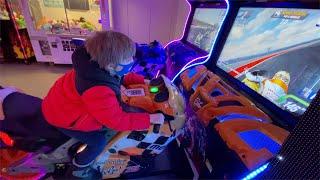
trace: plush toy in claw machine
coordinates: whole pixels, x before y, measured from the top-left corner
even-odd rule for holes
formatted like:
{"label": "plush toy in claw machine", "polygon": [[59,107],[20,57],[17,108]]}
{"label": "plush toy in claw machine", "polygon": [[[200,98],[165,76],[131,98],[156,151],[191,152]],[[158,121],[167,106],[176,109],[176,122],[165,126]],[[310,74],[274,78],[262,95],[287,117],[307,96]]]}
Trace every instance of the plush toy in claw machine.
{"label": "plush toy in claw machine", "polygon": [[19,14],[18,14],[15,12],[13,12],[13,14],[15,21],[17,24],[19,29],[23,29],[26,28],[26,23],[23,15]]}
{"label": "plush toy in claw machine", "polygon": [[21,13],[21,9],[19,5],[18,1],[9,1],[1,0],[0,3],[0,18],[1,22],[0,25],[2,40],[1,45],[3,52],[3,59],[10,61],[14,60],[23,61],[26,63],[32,62],[30,61],[33,60],[34,54],[27,30],[26,29],[26,23],[24,17]]}
{"label": "plush toy in claw machine", "polygon": [[48,19],[47,17],[43,17],[38,23],[37,25],[37,29],[41,29],[47,31],[45,32],[50,32],[56,34],[61,34],[67,31],[68,31],[68,27],[66,22],[63,20],[56,20]]}
{"label": "plush toy in claw machine", "polygon": [[[38,23],[37,25],[37,29],[41,29],[47,31],[45,32],[50,32],[56,34],[62,34],[69,31],[67,23],[63,20],[48,19],[47,17],[43,17]],[[74,34],[80,34],[84,35],[88,34],[93,31],[97,30],[97,29],[93,24],[82,17],[78,18],[80,19],[73,19],[69,22],[70,24],[70,32]]]}
{"label": "plush toy in claw machine", "polygon": [[96,5],[100,5],[100,0],[94,0],[94,2]]}
{"label": "plush toy in claw machine", "polygon": [[7,20],[11,19],[9,18],[9,14],[6,8],[4,0],[0,0],[0,20]]}
{"label": "plush toy in claw machine", "polygon": [[94,31],[98,29],[90,22],[88,21],[83,17],[78,18],[80,19],[72,19],[72,21],[70,23],[70,31],[72,32],[76,32],[78,34],[82,34],[84,35],[89,34],[89,33]]}

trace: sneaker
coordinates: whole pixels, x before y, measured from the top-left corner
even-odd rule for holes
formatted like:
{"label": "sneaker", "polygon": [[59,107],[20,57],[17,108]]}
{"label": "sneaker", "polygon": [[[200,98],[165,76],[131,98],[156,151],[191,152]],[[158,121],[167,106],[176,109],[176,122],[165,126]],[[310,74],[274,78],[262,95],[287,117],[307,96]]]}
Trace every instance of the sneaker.
{"label": "sneaker", "polygon": [[91,166],[85,167],[78,167],[74,165],[70,165],[72,166],[67,170],[66,174],[66,178],[71,179],[80,179],[95,180],[102,179],[102,176],[100,172],[90,167]]}

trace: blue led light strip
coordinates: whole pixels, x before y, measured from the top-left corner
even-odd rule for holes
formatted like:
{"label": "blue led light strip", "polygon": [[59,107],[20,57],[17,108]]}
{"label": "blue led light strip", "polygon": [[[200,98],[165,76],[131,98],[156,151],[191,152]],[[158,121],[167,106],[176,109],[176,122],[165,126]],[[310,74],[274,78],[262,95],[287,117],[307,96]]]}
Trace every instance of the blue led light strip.
{"label": "blue led light strip", "polygon": [[[210,53],[211,54],[207,55],[207,59],[202,62],[196,63],[189,66],[184,66],[174,77],[171,81],[172,82],[174,82],[177,77],[185,70],[191,67],[198,65],[203,64],[207,62],[211,56],[214,45],[215,46],[217,38],[220,32],[221,28],[223,25],[229,12],[230,6],[229,0],[225,0],[225,1],[227,4],[227,8],[225,16],[222,22],[222,25],[219,27],[218,32],[215,37],[214,40],[213,44],[211,48]],[[202,56],[201,58],[203,58]],[[197,59],[199,59],[198,57]],[[194,59],[193,61],[195,61]],[[188,64],[190,64],[189,62]]]}
{"label": "blue led light strip", "polygon": [[267,164],[265,164],[257,169],[250,173],[241,180],[250,180],[254,178],[262,172],[267,169],[267,168],[269,164],[268,162]]}

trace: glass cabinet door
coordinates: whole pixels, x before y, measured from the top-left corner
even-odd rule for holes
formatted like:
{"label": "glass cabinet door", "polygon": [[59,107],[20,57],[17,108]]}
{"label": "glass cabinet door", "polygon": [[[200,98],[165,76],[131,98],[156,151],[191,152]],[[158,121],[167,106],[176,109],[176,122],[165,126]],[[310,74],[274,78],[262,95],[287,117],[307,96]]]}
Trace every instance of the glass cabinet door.
{"label": "glass cabinet door", "polygon": [[80,34],[85,35],[97,30],[101,30],[102,29],[101,22],[100,17],[101,19],[100,8],[100,0],[64,0],[66,10],[70,28],[70,32],[73,34]]}
{"label": "glass cabinet door", "polygon": [[19,29],[24,29],[26,28],[26,24],[25,19],[22,13],[22,10],[18,1],[19,0],[8,0],[8,2],[10,6],[14,19],[15,22]]}
{"label": "glass cabinet door", "polygon": [[0,20],[10,20],[9,14],[6,7],[5,0],[0,0]]}
{"label": "glass cabinet door", "polygon": [[39,31],[44,31],[50,34],[70,34],[85,35],[97,30],[101,30],[102,28],[100,21],[101,16],[100,11],[100,0],[28,0],[29,10],[34,24],[34,28]]}
{"label": "glass cabinet door", "polygon": [[31,16],[33,23],[35,29],[39,31],[45,31],[46,33],[53,34],[62,34],[69,33],[69,29],[64,6],[64,1],[62,0],[29,0],[29,3],[28,3]]}

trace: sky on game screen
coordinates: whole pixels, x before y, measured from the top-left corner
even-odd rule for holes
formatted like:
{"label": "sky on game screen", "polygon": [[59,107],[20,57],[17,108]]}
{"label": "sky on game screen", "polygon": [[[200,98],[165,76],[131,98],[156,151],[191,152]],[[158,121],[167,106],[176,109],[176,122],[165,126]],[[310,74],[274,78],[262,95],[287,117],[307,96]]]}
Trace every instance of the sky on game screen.
{"label": "sky on game screen", "polygon": [[187,41],[205,51],[208,52],[210,51],[212,44],[217,33],[221,25],[227,9],[202,8],[197,8],[195,11],[193,19],[191,25],[190,30],[188,34]]}
{"label": "sky on game screen", "polygon": [[283,109],[300,116],[306,109],[320,88],[320,10],[308,9],[265,8],[240,8],[237,16],[223,49],[216,65],[244,83]]}

